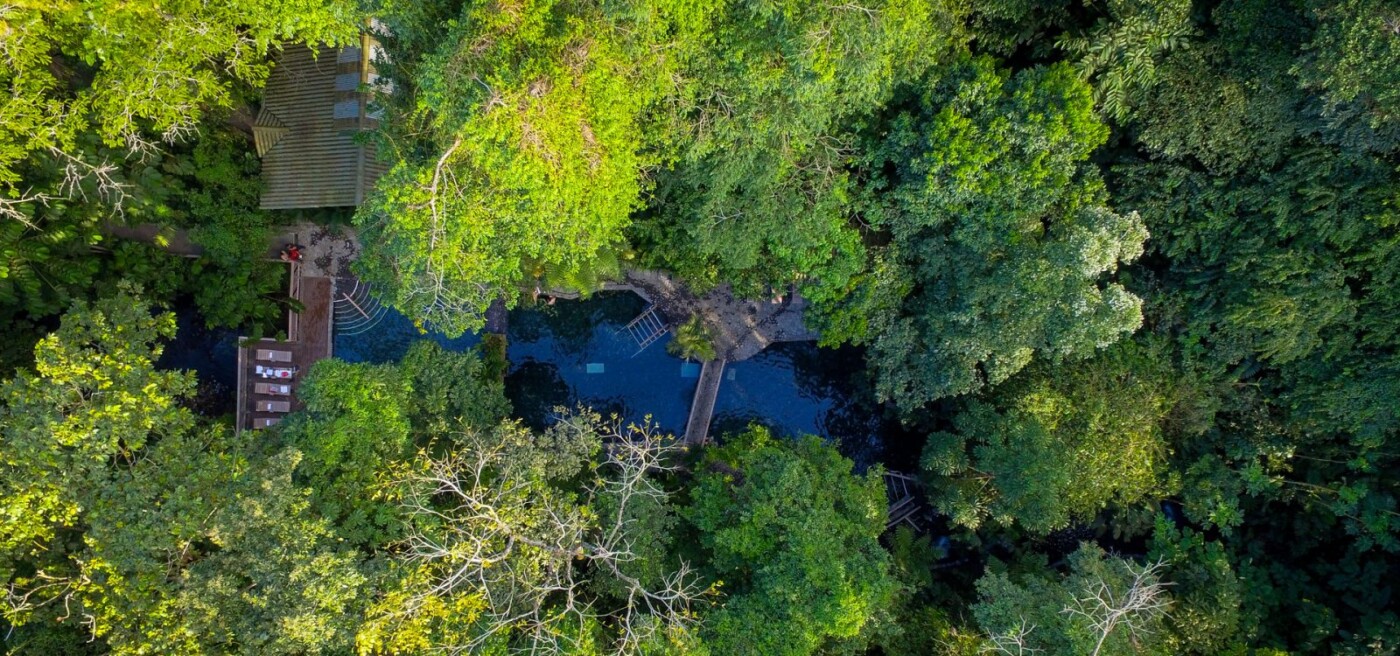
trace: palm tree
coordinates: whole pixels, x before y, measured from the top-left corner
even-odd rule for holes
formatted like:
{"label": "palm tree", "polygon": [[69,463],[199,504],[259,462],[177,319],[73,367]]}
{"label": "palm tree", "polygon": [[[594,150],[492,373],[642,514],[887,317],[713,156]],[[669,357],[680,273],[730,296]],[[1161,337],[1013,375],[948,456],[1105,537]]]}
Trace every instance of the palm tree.
{"label": "palm tree", "polygon": [[689,360],[707,361],[716,359],[716,352],[709,329],[699,316],[694,316],[690,320],[676,328],[674,337],[667,347],[668,353]]}

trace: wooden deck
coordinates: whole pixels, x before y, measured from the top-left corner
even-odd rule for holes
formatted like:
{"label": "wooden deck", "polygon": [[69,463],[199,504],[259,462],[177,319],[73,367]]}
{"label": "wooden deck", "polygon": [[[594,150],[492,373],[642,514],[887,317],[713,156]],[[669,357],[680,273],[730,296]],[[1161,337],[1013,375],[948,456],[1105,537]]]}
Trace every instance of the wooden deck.
{"label": "wooden deck", "polygon": [[[301,302],[305,309],[300,313],[288,313],[288,341],[266,339],[246,342],[238,351],[238,379],[236,425],[239,430],[261,428],[267,421],[282,418],[286,413],[264,411],[258,407],[261,402],[266,407],[267,402],[289,402],[290,411],[300,410],[302,405],[297,395],[299,385],[314,363],[332,356],[332,322],[331,317],[333,281],[328,277],[306,275],[303,266],[294,264],[289,267],[291,296]],[[289,381],[271,381],[256,375],[256,368],[260,366],[296,367],[297,375]],[[256,394],[256,385],[261,382],[289,382],[292,388],[291,396]],[[256,360],[258,349],[289,351],[292,355],[290,363],[275,363]]]}
{"label": "wooden deck", "polygon": [[711,421],[726,361],[721,359],[704,362],[693,399],[685,434],[685,442],[689,444],[701,444],[707,441]]}

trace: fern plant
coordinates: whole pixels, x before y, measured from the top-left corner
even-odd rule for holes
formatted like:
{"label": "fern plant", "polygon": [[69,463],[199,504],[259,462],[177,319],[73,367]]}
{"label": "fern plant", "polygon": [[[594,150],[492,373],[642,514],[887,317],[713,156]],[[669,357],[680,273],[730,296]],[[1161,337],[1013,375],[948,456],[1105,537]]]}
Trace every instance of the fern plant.
{"label": "fern plant", "polygon": [[0,303],[21,307],[26,312],[35,316],[55,313],[67,305],[76,291],[89,285],[97,272],[98,262],[88,256],[88,248],[94,239],[90,231],[78,226],[62,225],[52,221],[44,221],[38,228],[16,221],[0,222]]}
{"label": "fern plant", "polygon": [[575,292],[586,298],[596,291],[600,291],[608,281],[620,279],[623,273],[623,263],[633,257],[631,250],[624,245],[614,245],[600,250],[590,259],[575,263],[571,265],[539,261],[531,261],[526,264],[527,279],[538,281],[539,287],[546,289]]}

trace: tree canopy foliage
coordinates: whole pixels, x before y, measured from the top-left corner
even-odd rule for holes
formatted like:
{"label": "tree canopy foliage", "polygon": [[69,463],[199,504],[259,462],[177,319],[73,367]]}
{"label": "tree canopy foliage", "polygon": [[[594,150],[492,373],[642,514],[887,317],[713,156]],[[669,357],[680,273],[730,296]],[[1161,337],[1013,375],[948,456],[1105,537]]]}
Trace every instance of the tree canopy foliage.
{"label": "tree canopy foliage", "polygon": [[[0,6],[0,348],[0,556],[6,653],[27,654],[920,654],[1382,655],[1400,649],[1394,586],[1400,542],[1400,329],[1400,9],[1393,0],[817,0],[378,0],[362,4],[330,0],[61,0]],[[750,299],[794,292],[826,346],[855,344],[868,367],[849,378],[860,403],[824,410],[818,424],[884,420],[883,463],[906,477],[846,456],[863,448],[756,425],[683,446],[652,425],[560,408],[547,426],[527,427],[509,415],[505,335],[487,336],[480,356],[420,341],[395,363],[322,361],[297,373],[295,410],[270,430],[243,431],[194,409],[195,375],[157,366],[178,325],[163,307],[192,306],[201,322],[259,336],[287,312],[282,265],[264,261],[270,235],[289,222],[354,222],[364,252],[353,271],[420,328],[455,334],[480,328],[489,304],[566,288],[588,295],[633,267],[653,267],[687,287],[652,299],[679,308],[716,287]],[[282,47],[346,42],[361,29],[381,41],[371,140],[390,171],[357,211],[264,212],[249,131],[259,88]],[[677,353],[710,359],[710,325],[678,325]],[[163,250],[177,229],[204,249],[197,260]],[[151,244],[114,239],[122,222],[158,233]]]}
{"label": "tree canopy foliage", "polygon": [[92,305],[76,304],[59,328],[36,346],[36,373],[22,373],[4,389],[3,496],[7,528],[0,562],[10,590],[5,620],[21,628],[19,646],[28,643],[27,625],[50,623],[81,628],[71,646],[98,637],[115,653],[297,653],[348,646],[354,627],[345,620],[364,581],[353,554],[337,546],[328,522],[305,515],[305,492],[292,484],[291,473],[301,456],[291,450],[264,457],[220,426],[207,426],[178,403],[193,387],[188,373],[155,370],[153,363],[174,327],[172,315],[153,316],[148,306],[133,296],[123,295]]}
{"label": "tree canopy foliage", "polygon": [[1001,383],[1028,364],[1036,354],[1056,361],[1087,354],[1136,329],[1141,321],[1140,300],[1118,284],[1101,279],[1140,254],[1148,232],[1135,214],[1119,215],[1106,206],[1107,194],[1097,172],[1085,162],[1109,132],[1094,112],[1090,89],[1064,65],[1027,70],[1009,78],[984,57],[949,67],[920,98],[917,109],[894,116],[882,142],[871,151],[873,169],[888,172],[870,214],[892,234],[884,269],[875,271],[866,290],[825,316],[826,340],[869,341],[880,395],[907,407]]}
{"label": "tree canopy foliage", "polygon": [[591,266],[594,259],[619,247],[632,211],[641,205],[642,169],[648,161],[640,135],[639,116],[652,99],[649,61],[629,57],[623,32],[598,4],[545,0],[520,3],[470,2],[432,37],[434,47],[397,63],[414,87],[389,104],[398,162],[379,184],[380,193],[357,213],[368,252],[361,272],[396,307],[452,335],[480,327],[485,308],[501,295],[514,300],[514,290],[527,282],[526,272],[535,261],[572,271]]}
{"label": "tree canopy foliage", "polygon": [[985,517],[1001,524],[1015,523],[1033,533],[1047,533],[1092,518],[1109,506],[1131,507],[1145,500],[1157,500],[1174,492],[1168,465],[1171,448],[1167,433],[1178,406],[1192,402],[1174,370],[1160,360],[1161,352],[1148,352],[1132,343],[1071,367],[1033,367],[1002,387],[988,400],[967,400],[956,412],[953,431],[932,433],[923,453],[923,466],[933,474],[931,501],[957,524],[977,528]]}
{"label": "tree canopy foliage", "polygon": [[67,191],[76,191],[81,179],[96,178],[107,194],[124,194],[119,187],[107,184],[113,165],[108,158],[94,159],[84,141],[91,137],[104,146],[125,153],[150,152],[160,143],[174,143],[196,132],[202,115],[212,107],[231,107],[236,84],[260,84],[269,70],[267,55],[287,42],[315,43],[343,41],[353,34],[354,8],[351,3],[304,0],[292,2],[249,0],[214,4],[181,0],[155,0],[135,3],[86,0],[8,5],[0,13],[5,41],[5,63],[0,76],[7,88],[0,131],[0,183],[6,187],[0,213],[19,220],[34,206],[44,204],[53,190],[33,187],[21,178],[25,162],[39,154],[57,158],[67,170]]}
{"label": "tree canopy foliage", "polygon": [[857,186],[849,167],[860,157],[856,129],[894,99],[898,85],[951,58],[967,38],[960,25],[964,13],[955,4],[931,0],[850,4],[788,0],[768,0],[752,3],[709,3],[702,16],[678,26],[674,45],[682,84],[667,101],[657,129],[674,149],[674,163],[659,173],[657,193],[637,231],[652,248],[654,259],[704,287],[727,281],[749,293],[803,279],[834,297],[843,294],[860,266],[864,251],[856,217]]}
{"label": "tree canopy foliage", "polygon": [[887,555],[876,541],[884,525],[884,490],[879,471],[853,476],[851,462],[811,435],[788,445],[774,440],[766,429],[754,427],[734,438],[735,442],[706,454],[705,471],[696,480],[686,518],[699,530],[709,572],[721,581],[728,596],[724,606],[707,618],[707,643],[715,653],[746,654],[813,654],[824,645],[856,642],[889,603],[894,588]]}

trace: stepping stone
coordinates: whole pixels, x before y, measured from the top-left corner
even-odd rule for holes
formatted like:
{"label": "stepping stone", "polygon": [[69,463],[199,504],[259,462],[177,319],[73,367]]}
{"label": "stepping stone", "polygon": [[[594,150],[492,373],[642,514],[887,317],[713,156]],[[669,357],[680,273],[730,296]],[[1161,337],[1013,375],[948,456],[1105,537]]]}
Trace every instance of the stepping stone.
{"label": "stepping stone", "polygon": [[588,363],[586,366],[586,373],[591,374],[601,374],[605,373],[605,365],[602,363]]}
{"label": "stepping stone", "polygon": [[699,378],[701,371],[701,365],[693,362],[686,362],[681,364],[680,375],[683,378]]}

